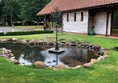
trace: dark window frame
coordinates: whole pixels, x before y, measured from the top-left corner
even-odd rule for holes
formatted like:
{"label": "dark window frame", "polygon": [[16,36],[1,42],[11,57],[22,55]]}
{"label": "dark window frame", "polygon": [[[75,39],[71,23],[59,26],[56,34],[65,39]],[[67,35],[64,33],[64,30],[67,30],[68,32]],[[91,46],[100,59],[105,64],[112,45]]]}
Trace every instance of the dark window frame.
{"label": "dark window frame", "polygon": [[77,20],[77,15],[78,14],[74,13],[74,22],[78,21]]}
{"label": "dark window frame", "polygon": [[69,22],[69,14],[67,14],[67,22]]}
{"label": "dark window frame", "polygon": [[81,22],[83,22],[84,18],[84,12],[81,12]]}

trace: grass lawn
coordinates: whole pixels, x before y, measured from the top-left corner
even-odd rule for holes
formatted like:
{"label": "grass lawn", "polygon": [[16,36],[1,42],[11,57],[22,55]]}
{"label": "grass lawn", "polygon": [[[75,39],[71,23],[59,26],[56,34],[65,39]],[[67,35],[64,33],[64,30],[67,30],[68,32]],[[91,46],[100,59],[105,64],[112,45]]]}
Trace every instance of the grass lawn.
{"label": "grass lawn", "polygon": [[[108,48],[109,50],[109,55],[107,59],[103,61],[101,61],[93,65],[93,67],[89,68],[74,69],[70,69],[60,70],[55,71],[47,69],[38,69],[31,67],[23,67],[11,64],[12,63],[9,63],[4,59],[0,57],[0,83],[117,83],[118,81],[118,52],[112,50],[112,49],[114,46],[118,46],[118,39],[114,39],[108,38],[90,36],[75,34],[65,34],[61,36],[60,37],[60,38],[64,38],[68,40],[66,41],[83,41],[88,42],[92,44],[95,44],[103,46],[104,48]],[[0,39],[5,38],[12,38],[29,39],[27,40],[35,39],[39,39],[46,40],[46,36],[55,36],[52,34],[36,34],[38,35],[34,35],[16,36],[1,36]]]}
{"label": "grass lawn", "polygon": [[42,29],[40,30],[43,30],[43,26],[15,26],[15,28],[25,29],[29,29],[36,30],[37,29],[38,30]]}

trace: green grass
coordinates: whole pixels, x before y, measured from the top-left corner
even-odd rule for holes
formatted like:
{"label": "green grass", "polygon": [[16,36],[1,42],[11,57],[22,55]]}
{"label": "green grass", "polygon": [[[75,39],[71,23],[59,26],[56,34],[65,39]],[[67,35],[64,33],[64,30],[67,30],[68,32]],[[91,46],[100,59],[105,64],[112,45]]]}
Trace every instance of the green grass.
{"label": "green grass", "polygon": [[32,29],[30,30],[39,29],[37,30],[41,29],[42,31],[43,27],[44,26],[15,26],[15,28],[26,29]]}
{"label": "green grass", "polygon": [[[23,67],[15,65],[12,64],[7,62],[5,59],[1,58],[0,59],[0,83],[117,83],[118,79],[118,52],[112,50],[112,49],[114,46],[118,46],[118,39],[114,39],[108,38],[90,36],[75,34],[65,34],[59,37],[62,38],[66,39],[66,41],[83,41],[88,42],[92,44],[95,44],[103,46],[104,48],[108,48],[109,50],[109,55],[107,59],[103,61],[101,61],[95,64],[90,68],[72,69],[59,70],[55,71],[47,69],[38,69],[31,67]],[[38,35],[34,35],[16,36],[6,36],[2,37],[1,35],[0,39],[5,38],[14,38],[25,39],[32,40],[30,39],[42,40],[46,40],[46,36],[55,36],[52,34],[36,34]]]}

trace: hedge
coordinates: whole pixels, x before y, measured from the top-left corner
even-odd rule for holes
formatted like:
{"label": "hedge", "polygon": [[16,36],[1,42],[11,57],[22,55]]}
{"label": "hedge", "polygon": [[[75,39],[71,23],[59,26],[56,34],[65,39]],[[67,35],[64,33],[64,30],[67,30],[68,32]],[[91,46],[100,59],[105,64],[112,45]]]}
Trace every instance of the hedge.
{"label": "hedge", "polygon": [[37,34],[41,34],[46,33],[44,34],[49,33],[53,33],[53,31],[51,30],[41,30],[39,31],[28,31],[16,32],[8,32],[6,33],[2,32],[1,31],[0,36],[9,36],[20,35],[24,35]]}

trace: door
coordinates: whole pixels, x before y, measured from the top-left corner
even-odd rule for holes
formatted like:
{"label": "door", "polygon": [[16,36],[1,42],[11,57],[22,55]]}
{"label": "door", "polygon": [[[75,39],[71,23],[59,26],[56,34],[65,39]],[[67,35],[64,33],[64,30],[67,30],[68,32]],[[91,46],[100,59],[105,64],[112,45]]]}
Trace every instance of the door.
{"label": "door", "polygon": [[118,9],[114,10],[113,11],[112,24],[112,35],[118,35]]}

